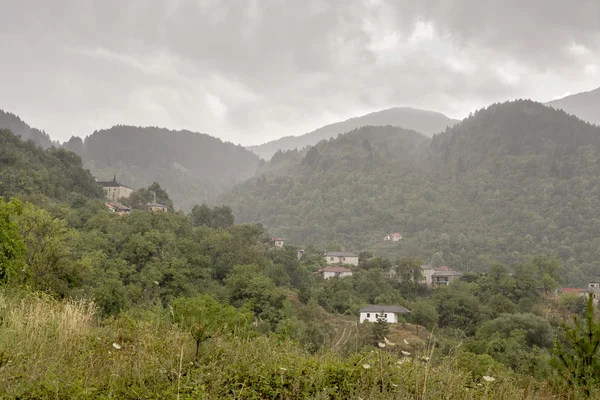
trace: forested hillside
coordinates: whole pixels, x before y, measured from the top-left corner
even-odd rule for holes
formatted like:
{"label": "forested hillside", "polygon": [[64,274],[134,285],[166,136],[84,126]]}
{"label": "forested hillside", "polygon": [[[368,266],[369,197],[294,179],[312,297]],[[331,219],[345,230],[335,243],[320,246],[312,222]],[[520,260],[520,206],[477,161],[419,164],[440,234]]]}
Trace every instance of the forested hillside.
{"label": "forested hillside", "polygon": [[109,129],[95,132],[83,140],[73,137],[65,146],[81,155],[85,162],[85,166],[90,169],[99,180],[111,178],[116,174],[120,182],[134,188],[145,187],[156,181],[161,182],[171,195],[176,208],[189,210],[195,204],[201,203],[225,189],[252,176],[261,162],[258,157],[243,147],[224,142],[208,135],[187,131],[175,131],[152,127],[115,126]]}
{"label": "forested hillside", "polygon": [[[82,168],[79,156],[64,149],[42,149],[3,129],[0,133],[0,177],[9,184],[0,188],[0,393],[7,398],[111,398],[128,399],[151,398],[327,398],[331,399],[496,398],[532,400],[566,393],[573,399],[580,393],[596,399],[600,381],[579,376],[570,366],[584,358],[570,349],[577,339],[561,321],[588,312],[592,336],[600,334],[593,320],[592,299],[574,295],[557,298],[553,293],[566,271],[560,259],[538,254],[515,267],[512,275],[504,265],[493,265],[487,274],[465,274],[461,280],[439,288],[423,284],[420,259],[387,259],[363,252],[349,277],[326,279],[315,273],[324,266],[323,247],[308,246],[299,260],[297,246],[273,247],[268,233],[260,224],[236,224],[228,206],[195,205],[190,213],[174,212],[169,195],[157,182],[132,194],[129,200],[134,209],[123,216],[108,210],[90,173]],[[431,187],[405,194],[428,178],[440,185],[461,179],[442,166],[461,149],[414,132],[392,127],[365,127],[302,152],[279,153],[274,164],[265,166],[260,177],[252,182],[266,196],[275,193],[269,208],[276,219],[284,200],[296,202],[288,210],[300,216],[294,220],[308,237],[315,229],[320,238],[345,229],[344,241],[356,240],[375,226],[393,227],[398,221],[393,207],[408,207],[407,215],[422,205],[431,216],[432,229],[441,208]],[[376,322],[357,323],[359,309],[369,304],[396,304],[411,310],[394,325],[381,316]],[[169,212],[150,213],[142,209],[152,189]],[[462,143],[472,142],[470,124],[484,117],[485,111],[452,132]],[[443,224],[468,224],[474,221],[468,215]],[[429,173],[430,163],[439,165],[440,173]],[[388,274],[395,263],[396,278]],[[465,165],[476,165],[465,155]],[[526,242],[533,252],[540,247]],[[338,212],[333,221],[327,213]],[[474,170],[485,169],[482,161]],[[284,169],[286,177],[275,177]]]}
{"label": "forested hillside", "polygon": [[364,126],[394,126],[412,130],[431,136],[458,122],[440,113],[406,107],[395,107],[339,122],[322,127],[312,132],[299,136],[288,136],[257,146],[247,147],[264,159],[269,160],[278,150],[283,151],[298,149],[299,150],[316,144],[320,141],[336,137],[338,134],[342,134]]}
{"label": "forested hillside", "polygon": [[48,134],[37,129],[31,127],[14,114],[0,110],[0,128],[8,129],[25,140],[32,140],[38,145],[44,148],[48,148],[54,145],[58,147],[58,143],[52,141]]}
{"label": "forested hillside", "polygon": [[5,197],[16,196],[37,202],[43,201],[47,198],[58,201],[69,201],[82,196],[100,199],[103,195],[102,188],[98,186],[90,172],[83,168],[81,158],[75,153],[59,148],[42,149],[30,141],[25,142],[9,130],[0,128],[0,196]]}
{"label": "forested hillside", "polygon": [[[262,222],[270,230],[297,244],[319,244],[338,243],[348,250],[376,249],[388,255],[432,258],[461,270],[483,270],[497,260],[512,265],[539,253],[556,254],[568,265],[567,283],[582,284],[593,278],[600,278],[600,221],[596,212],[600,207],[600,130],[560,111],[529,101],[516,101],[492,106],[476,113],[459,124],[435,136],[430,142],[419,135],[397,129],[367,127],[332,140],[322,142],[305,153],[292,152],[280,153],[253,178],[222,198],[233,210],[240,221]],[[405,236],[400,245],[382,244],[382,237],[391,232],[400,232]],[[397,134],[381,135],[383,129]]]}

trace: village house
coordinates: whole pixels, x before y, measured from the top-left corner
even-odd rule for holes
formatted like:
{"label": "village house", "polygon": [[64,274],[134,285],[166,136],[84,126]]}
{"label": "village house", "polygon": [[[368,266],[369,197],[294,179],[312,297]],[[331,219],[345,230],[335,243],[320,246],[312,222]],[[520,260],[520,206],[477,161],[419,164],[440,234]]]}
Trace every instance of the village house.
{"label": "village house", "polygon": [[323,256],[326,262],[332,264],[338,264],[353,265],[358,266],[359,261],[358,260],[358,256],[350,252],[326,252]]}
{"label": "village house", "polygon": [[325,279],[336,277],[343,278],[343,277],[352,276],[352,271],[344,267],[338,266],[326,266],[313,273],[320,275]]}
{"label": "village house", "polygon": [[432,275],[432,279],[431,284],[439,286],[440,285],[447,285],[460,278],[464,274],[457,271],[451,270],[448,266],[436,267]]}
{"label": "village house", "polygon": [[273,237],[271,240],[271,244],[276,247],[284,247],[285,242],[284,238],[280,237]]}
{"label": "village house", "polygon": [[403,235],[399,233],[392,233],[384,237],[384,241],[387,241],[398,242],[403,239]]}
{"label": "village house", "polygon": [[156,212],[160,212],[167,213],[168,211],[168,207],[164,205],[160,204],[156,202],[153,202],[146,204],[145,208],[147,212],[152,212],[152,213]]}
{"label": "village house", "polygon": [[116,179],[116,174],[112,181],[98,181],[97,183],[101,185],[105,191],[106,197],[109,201],[116,201],[122,198],[129,198],[129,197],[133,191],[133,189],[127,186],[120,184]]}
{"label": "village house", "polygon": [[132,209],[118,202],[107,202],[106,205],[111,213],[112,212],[122,215],[130,214],[131,210]]}
{"label": "village house", "polygon": [[587,297],[590,292],[593,296],[593,303],[597,305],[600,298],[600,282],[589,282],[587,288],[560,288],[558,291],[562,294],[573,294]]}
{"label": "village house", "polygon": [[383,312],[385,318],[388,323],[397,323],[400,321],[400,317],[409,315],[411,311],[401,306],[389,305],[370,305],[359,310],[360,316],[360,323],[363,323],[364,321],[377,322],[377,316]]}
{"label": "village house", "polygon": [[426,285],[431,285],[433,277],[433,273],[435,272],[435,268],[431,265],[429,264],[425,264],[427,265],[421,265],[423,279],[423,283],[428,284]]}

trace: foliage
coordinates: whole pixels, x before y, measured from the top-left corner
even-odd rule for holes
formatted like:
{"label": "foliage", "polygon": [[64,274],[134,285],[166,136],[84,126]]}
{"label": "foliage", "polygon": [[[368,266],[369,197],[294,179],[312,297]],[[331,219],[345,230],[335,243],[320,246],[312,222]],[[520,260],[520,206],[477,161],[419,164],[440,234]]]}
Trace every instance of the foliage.
{"label": "foliage", "polygon": [[5,197],[18,196],[22,199],[32,200],[38,203],[44,203],[45,198],[61,201],[71,201],[81,196],[99,199],[103,197],[103,190],[95,181],[89,171],[83,168],[81,158],[74,153],[63,149],[50,148],[45,150],[39,147],[32,141],[23,142],[18,136],[5,129],[0,129],[0,192],[0,196]]}
{"label": "foliage", "polygon": [[206,201],[217,193],[252,176],[259,165],[260,160],[256,155],[240,146],[225,142],[205,134],[187,131],[175,131],[154,127],[139,127],[118,125],[111,128],[97,131],[85,138],[83,144],[75,140],[64,144],[68,148],[77,152],[85,160],[85,164],[97,177],[106,179],[116,174],[122,183],[135,188],[147,187],[154,182],[160,182],[170,194],[176,207],[188,211],[198,202]]}
{"label": "foliage", "polygon": [[[600,223],[594,211],[600,207],[600,199],[594,189],[600,185],[600,130],[560,111],[529,101],[520,101],[491,105],[429,140],[415,133],[392,127],[364,127],[333,139],[320,142],[309,150],[285,152],[259,170],[256,176],[221,197],[222,201],[231,206],[237,221],[263,223],[267,229],[277,232],[293,243],[321,245],[334,241],[353,251],[368,250],[391,259],[420,257],[461,271],[484,272],[494,263],[501,262],[512,269],[539,254],[555,256],[566,268],[542,274],[539,280],[549,292],[561,284],[579,286],[587,283],[587,279],[600,279],[599,249]],[[400,243],[382,242],[383,235],[400,230],[404,237]]]}
{"label": "foliage", "polygon": [[588,294],[585,318],[581,319],[578,315],[573,316],[573,327],[563,323],[562,328],[564,337],[562,341],[556,341],[554,351],[555,356],[554,364],[558,371],[558,376],[563,379],[566,386],[571,388],[577,393],[583,394],[585,398],[595,397],[600,379],[600,360],[598,353],[600,346],[600,325],[595,314],[593,299],[593,294]]}
{"label": "foliage", "polygon": [[21,202],[16,199],[12,199],[7,203],[0,197],[0,283],[6,283],[14,279],[20,274],[21,268],[23,268],[25,260],[26,247],[21,236],[19,234],[19,227],[14,218],[18,216],[22,213],[23,209]]}
{"label": "foliage", "polygon": [[388,334],[390,330],[389,323],[386,316],[385,312],[383,310],[376,314],[376,320],[373,324],[372,329],[372,336],[374,344],[376,345],[380,342],[383,342],[384,339]]}

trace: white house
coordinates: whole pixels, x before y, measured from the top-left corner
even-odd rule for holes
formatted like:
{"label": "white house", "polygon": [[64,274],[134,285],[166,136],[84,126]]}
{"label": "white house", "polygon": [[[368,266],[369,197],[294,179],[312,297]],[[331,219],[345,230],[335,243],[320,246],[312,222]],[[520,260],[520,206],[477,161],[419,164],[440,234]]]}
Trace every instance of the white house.
{"label": "white house", "polygon": [[399,233],[392,233],[384,237],[384,241],[387,241],[398,242],[403,239],[403,235]]}
{"label": "white house", "polygon": [[359,260],[358,262],[359,257],[351,252],[325,252],[324,257],[325,261],[330,264],[340,264],[353,265],[358,266]]}
{"label": "white house", "polygon": [[285,243],[285,242],[284,238],[280,237],[275,237],[271,239],[271,243],[276,247],[283,247]]}
{"label": "white house", "polygon": [[377,316],[383,312],[388,323],[398,323],[400,316],[405,316],[410,314],[410,310],[407,309],[401,306],[389,305],[370,305],[370,306],[360,309],[360,323],[363,323],[364,321],[377,322]]}
{"label": "white house", "polygon": [[339,266],[326,266],[313,273],[321,275],[325,279],[334,278],[332,277],[337,277],[344,278],[342,277],[352,276],[352,270]]}

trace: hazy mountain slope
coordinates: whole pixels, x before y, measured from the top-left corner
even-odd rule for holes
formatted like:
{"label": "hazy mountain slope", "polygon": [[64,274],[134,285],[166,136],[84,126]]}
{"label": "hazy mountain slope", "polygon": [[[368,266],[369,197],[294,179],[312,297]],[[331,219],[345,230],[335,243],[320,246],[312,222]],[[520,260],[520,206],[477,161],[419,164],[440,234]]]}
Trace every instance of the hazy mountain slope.
{"label": "hazy mountain slope", "polygon": [[451,126],[459,121],[451,119],[440,113],[404,107],[396,107],[368,114],[325,126],[314,131],[300,136],[289,136],[257,146],[247,147],[265,160],[269,160],[277,150],[284,150],[301,149],[307,146],[312,146],[322,140],[331,138],[343,133],[365,126],[395,126],[417,131],[429,136],[444,130],[447,126]]}
{"label": "hazy mountain slope", "polygon": [[116,126],[109,129],[95,132],[83,141],[73,137],[65,146],[78,152],[84,158],[86,166],[100,179],[112,178],[116,173],[118,181],[135,188],[145,187],[157,180],[169,193],[177,208],[189,209],[195,204],[204,202],[221,191],[253,176],[260,163],[260,159],[256,155],[240,146],[224,142],[208,135],[187,131],[174,131],[153,127]]}
{"label": "hazy mountain slope", "polygon": [[566,111],[566,112],[574,115],[583,120],[600,126],[600,88],[597,89],[572,95],[546,103],[546,105]]}
{"label": "hazy mountain slope", "polygon": [[[298,244],[326,244],[336,242],[353,251],[369,248],[383,251],[392,257],[409,256],[424,257],[428,262],[436,252],[451,267],[473,270],[484,268],[496,260],[511,264],[520,262],[537,253],[557,254],[569,267],[568,282],[582,284],[593,277],[600,277],[600,219],[597,212],[600,208],[600,129],[565,113],[530,101],[516,101],[491,106],[432,138],[429,147],[424,138],[419,144],[412,140],[415,136],[400,130],[396,135],[380,135],[376,145],[369,138],[380,129],[368,128],[321,143],[302,157],[299,152],[280,153],[275,161],[283,167],[279,168],[270,161],[262,170],[266,172],[240,185],[223,197],[232,206],[238,220],[245,222],[261,222],[270,230]],[[399,246],[382,243],[382,237],[390,232],[401,232],[406,237]],[[397,147],[406,140],[403,151]]]}
{"label": "hazy mountain slope", "polygon": [[15,196],[38,203],[44,201],[39,195],[56,200],[67,201],[82,195],[91,198],[103,198],[103,189],[98,186],[90,172],[83,168],[81,158],[75,153],[59,148],[44,149],[31,142],[22,140],[22,138],[5,129],[0,129],[0,196],[6,197]]}
{"label": "hazy mountain slope", "polygon": [[32,128],[17,116],[11,113],[0,110],[0,128],[8,129],[15,134],[22,137],[25,140],[33,140],[38,145],[44,148],[47,148],[53,146],[58,146],[58,143],[52,141],[46,133],[34,128]]}

